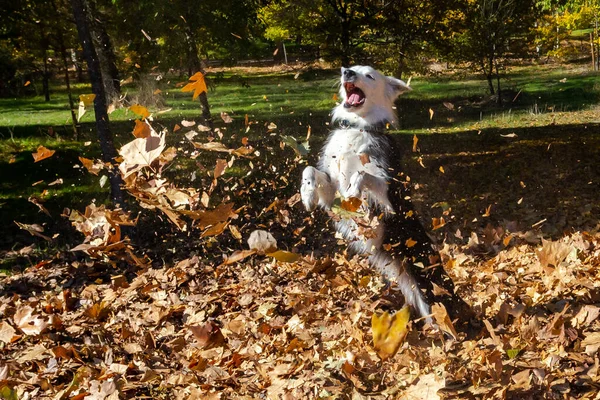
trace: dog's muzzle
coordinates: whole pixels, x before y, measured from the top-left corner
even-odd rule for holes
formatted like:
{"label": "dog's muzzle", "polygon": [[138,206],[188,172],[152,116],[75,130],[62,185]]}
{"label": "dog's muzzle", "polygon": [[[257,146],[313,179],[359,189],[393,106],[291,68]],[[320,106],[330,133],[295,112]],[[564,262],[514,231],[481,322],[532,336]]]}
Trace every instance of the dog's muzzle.
{"label": "dog's muzzle", "polygon": [[[344,107],[347,108],[359,107],[363,105],[366,98],[364,93],[361,89],[356,86],[351,82],[347,81],[343,83],[346,94],[346,98],[344,103]],[[346,79],[346,72],[351,71],[352,70],[347,70],[343,72]]]}

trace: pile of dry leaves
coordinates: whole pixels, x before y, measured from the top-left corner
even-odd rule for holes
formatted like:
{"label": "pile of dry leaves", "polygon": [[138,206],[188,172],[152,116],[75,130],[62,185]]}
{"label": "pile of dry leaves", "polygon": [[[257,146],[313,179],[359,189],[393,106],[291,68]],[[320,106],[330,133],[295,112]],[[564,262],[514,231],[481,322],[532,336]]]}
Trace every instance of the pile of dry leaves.
{"label": "pile of dry leaves", "polygon": [[[473,307],[474,317],[467,326],[452,326],[443,309],[435,308],[439,330],[427,329],[418,321],[407,322],[406,310],[391,316],[382,312],[401,309],[397,291],[383,282],[361,259],[347,259],[343,253],[328,249],[306,250],[318,229],[301,209],[297,195],[266,199],[268,207],[248,203],[249,196],[265,196],[258,186],[277,192],[290,183],[289,171],[296,170],[303,156],[298,147],[252,148],[245,137],[241,146],[230,147],[211,137],[203,143],[190,143],[195,135],[187,131],[187,146],[167,147],[164,132],[157,133],[147,120],[136,122],[135,139],[121,149],[120,169],[131,197],[146,211],[156,212],[180,231],[200,240],[204,249],[193,254],[176,252],[175,260],[159,265],[124,234],[139,219],[128,212],[92,204],[84,212],[70,211],[69,220],[86,238],[71,250],[86,257],[56,255],[18,274],[5,277],[0,285],[0,397],[7,399],[85,399],[150,398],[155,399],[278,398],[537,399],[600,399],[600,321],[600,233],[575,232],[553,241],[542,240],[533,232],[512,232],[492,225],[464,239],[442,244],[442,263],[455,282],[459,294]],[[202,186],[184,187],[169,179],[169,168],[177,162],[179,153],[194,161],[202,153],[215,167],[200,170]],[[257,228],[274,233],[281,251],[267,232],[261,234],[270,245],[249,249],[245,241]],[[288,152],[294,159],[275,168],[267,161],[269,152]],[[82,159],[83,166],[97,173],[106,167],[96,161]],[[272,171],[278,180],[252,175],[255,170]],[[247,168],[236,176],[225,173],[239,163]],[[213,161],[208,154],[224,155]]]}

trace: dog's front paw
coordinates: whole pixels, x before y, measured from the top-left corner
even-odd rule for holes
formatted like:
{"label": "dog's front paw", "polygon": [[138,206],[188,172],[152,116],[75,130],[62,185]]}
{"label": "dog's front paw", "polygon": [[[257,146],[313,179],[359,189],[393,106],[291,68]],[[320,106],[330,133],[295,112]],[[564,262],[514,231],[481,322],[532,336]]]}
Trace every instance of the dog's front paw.
{"label": "dog's front paw", "polygon": [[354,197],[359,198],[362,196],[364,175],[364,172],[360,171],[355,171],[351,176],[349,182],[348,188],[345,194],[346,198]]}
{"label": "dog's front paw", "polygon": [[316,172],[317,170],[313,167],[309,166],[304,169],[302,178],[301,191],[301,195],[302,201],[307,211],[311,211],[315,209],[319,202],[319,197],[317,189],[317,179]]}

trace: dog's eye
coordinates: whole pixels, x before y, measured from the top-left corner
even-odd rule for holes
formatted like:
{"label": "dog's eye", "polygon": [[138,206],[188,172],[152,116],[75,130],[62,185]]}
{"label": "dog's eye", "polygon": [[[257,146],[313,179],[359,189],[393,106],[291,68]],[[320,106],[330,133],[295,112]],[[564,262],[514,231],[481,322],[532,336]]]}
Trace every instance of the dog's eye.
{"label": "dog's eye", "polygon": [[366,77],[372,80],[376,80],[375,79],[371,74],[367,74]]}

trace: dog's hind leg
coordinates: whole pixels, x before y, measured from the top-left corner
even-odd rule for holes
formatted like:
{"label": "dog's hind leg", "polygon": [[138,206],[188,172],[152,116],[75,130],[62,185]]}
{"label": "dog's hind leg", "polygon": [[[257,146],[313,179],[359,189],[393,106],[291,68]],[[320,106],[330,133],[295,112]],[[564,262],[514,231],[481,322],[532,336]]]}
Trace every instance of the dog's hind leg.
{"label": "dog's hind leg", "polygon": [[308,211],[312,211],[318,206],[325,208],[330,208],[335,196],[336,189],[332,184],[329,175],[311,166],[309,166],[304,169],[302,178],[301,193],[302,202]]}

